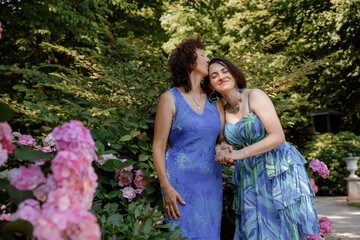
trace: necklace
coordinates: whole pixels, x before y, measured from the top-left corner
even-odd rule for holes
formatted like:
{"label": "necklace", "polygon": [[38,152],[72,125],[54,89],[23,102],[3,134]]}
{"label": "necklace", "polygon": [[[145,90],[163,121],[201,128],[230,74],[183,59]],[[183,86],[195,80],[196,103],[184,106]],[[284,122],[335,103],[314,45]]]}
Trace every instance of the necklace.
{"label": "necklace", "polygon": [[239,91],[240,95],[238,98],[238,104],[235,105],[235,107],[230,107],[230,104],[227,104],[228,108],[230,108],[231,113],[232,112],[236,112],[234,111],[239,109],[239,103],[243,102],[242,101],[241,94],[242,96],[243,89],[241,89],[236,86],[236,89]]}
{"label": "necklace", "polygon": [[[198,109],[201,109],[200,104],[197,103],[192,95],[192,93],[190,90],[190,94],[193,100],[198,107]],[[200,95],[199,102],[201,102],[201,92]]]}

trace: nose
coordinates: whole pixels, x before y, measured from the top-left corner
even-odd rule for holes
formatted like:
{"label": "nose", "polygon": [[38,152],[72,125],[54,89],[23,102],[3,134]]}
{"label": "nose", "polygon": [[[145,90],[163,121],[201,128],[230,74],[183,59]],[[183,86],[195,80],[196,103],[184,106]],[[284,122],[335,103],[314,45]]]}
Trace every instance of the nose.
{"label": "nose", "polygon": [[218,75],[219,76],[219,80],[222,80],[224,76],[224,74],[220,72]]}
{"label": "nose", "polygon": [[206,62],[209,63],[210,61],[210,59],[206,56],[205,55],[206,59]]}

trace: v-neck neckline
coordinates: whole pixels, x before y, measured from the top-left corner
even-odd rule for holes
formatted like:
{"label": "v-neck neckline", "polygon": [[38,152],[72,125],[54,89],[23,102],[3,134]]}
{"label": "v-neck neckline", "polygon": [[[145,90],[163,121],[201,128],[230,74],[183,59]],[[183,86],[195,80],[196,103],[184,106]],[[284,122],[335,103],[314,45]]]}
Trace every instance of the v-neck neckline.
{"label": "v-neck neckline", "polygon": [[186,103],[189,108],[198,115],[201,115],[199,116],[203,115],[204,112],[208,101],[207,97],[206,96],[205,103],[205,104],[203,108],[201,113],[197,112],[188,102],[184,96],[178,88],[174,87],[179,93],[182,97],[183,99]]}

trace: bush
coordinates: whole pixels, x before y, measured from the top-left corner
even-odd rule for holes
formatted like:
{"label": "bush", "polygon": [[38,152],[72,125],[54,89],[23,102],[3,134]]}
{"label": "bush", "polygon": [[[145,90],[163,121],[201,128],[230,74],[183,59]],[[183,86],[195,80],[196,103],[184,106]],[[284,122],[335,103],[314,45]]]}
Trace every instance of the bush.
{"label": "bush", "polygon": [[[349,175],[349,173],[346,169],[346,163],[341,159],[349,156],[350,152],[355,156],[360,156],[360,137],[351,132],[340,132],[336,134],[331,133],[315,134],[313,140],[307,143],[304,148],[303,154],[308,161],[315,159],[322,161],[327,165],[330,171],[330,176],[326,180],[316,176],[315,180],[319,189],[317,195],[325,195],[329,196],[346,195],[346,181],[343,179]],[[359,174],[360,170],[356,173]]]}

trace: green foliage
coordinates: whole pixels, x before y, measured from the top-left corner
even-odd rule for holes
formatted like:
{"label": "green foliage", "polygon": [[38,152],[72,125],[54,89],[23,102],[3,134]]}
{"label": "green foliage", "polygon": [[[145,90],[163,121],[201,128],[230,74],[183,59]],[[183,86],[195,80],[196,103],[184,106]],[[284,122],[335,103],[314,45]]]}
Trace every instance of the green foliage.
{"label": "green foliage", "polygon": [[[360,156],[360,137],[351,132],[340,132],[337,134],[326,133],[322,134],[316,134],[313,139],[314,140],[308,142],[305,147],[304,155],[309,162],[314,159],[318,159],[326,164],[330,171],[330,175],[327,179],[323,179],[315,174],[314,178],[315,182],[319,189],[318,195],[323,195],[327,196],[332,195],[346,195],[346,181],[343,179],[349,175],[349,173],[346,169],[346,163],[341,158],[347,157],[350,153],[356,156]],[[358,169],[357,173],[360,173]]]}
{"label": "green foliage", "polygon": [[155,240],[162,239],[170,239],[177,240],[186,239],[180,237],[180,230],[178,227],[173,233],[160,230],[169,228],[172,224],[157,225],[157,222],[163,222],[164,220],[163,215],[157,211],[157,208],[151,208],[149,202],[145,205],[138,202],[129,204],[126,210],[126,213],[120,214],[117,211],[118,207],[118,203],[109,203],[102,208],[100,201],[94,203],[93,211],[94,209],[98,215],[100,226],[105,230],[102,234],[102,239],[151,239]]}

